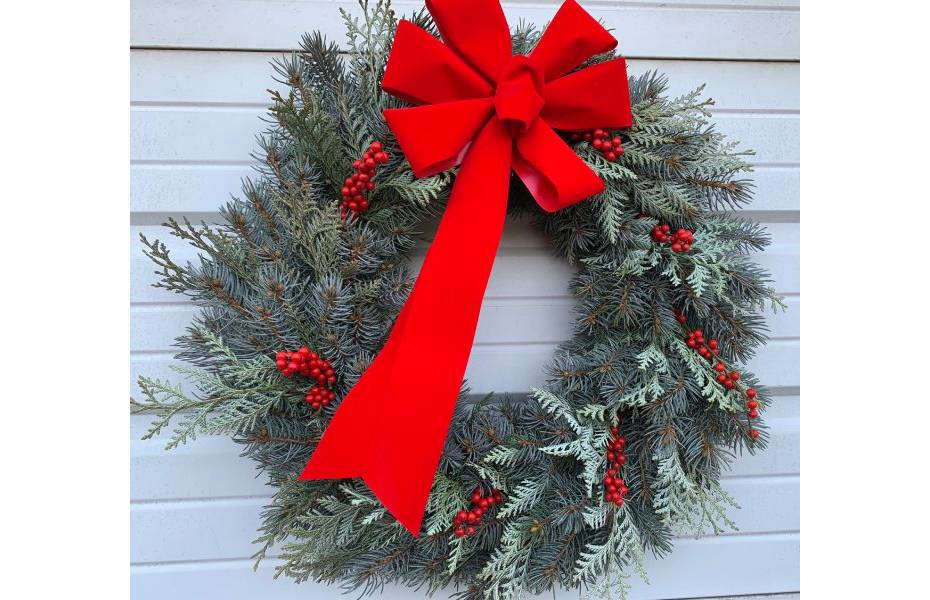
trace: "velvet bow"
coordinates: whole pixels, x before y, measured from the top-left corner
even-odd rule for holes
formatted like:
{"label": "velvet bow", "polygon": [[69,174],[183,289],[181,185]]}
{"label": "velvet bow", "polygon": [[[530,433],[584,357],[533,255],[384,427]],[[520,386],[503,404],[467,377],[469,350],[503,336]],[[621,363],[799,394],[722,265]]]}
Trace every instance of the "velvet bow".
{"label": "velvet bow", "polygon": [[363,478],[382,503],[412,534],[417,536],[471,348],[482,300],[503,230],[511,168],[542,208],[552,213],[601,192],[605,185],[556,132],[629,127],[632,123],[625,61],[622,57],[572,72],[581,62],[616,47],[616,40],[573,0],[564,2],[530,56],[512,55],[510,30],[498,0],[426,0],[426,4],[442,36],[443,43],[406,20],[399,23],[381,87],[417,107],[386,110],[384,116],[417,177],[425,177],[461,164],[444,216],[410,295],[383,349],[340,405],[300,479]]}

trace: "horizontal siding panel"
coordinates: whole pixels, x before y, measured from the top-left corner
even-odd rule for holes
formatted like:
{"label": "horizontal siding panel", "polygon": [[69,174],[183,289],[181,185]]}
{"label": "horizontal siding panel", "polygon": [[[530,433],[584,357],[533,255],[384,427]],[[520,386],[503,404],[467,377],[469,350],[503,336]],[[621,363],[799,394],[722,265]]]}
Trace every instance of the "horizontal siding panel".
{"label": "horizontal siding panel", "polygon": [[[492,392],[503,393],[522,393],[545,384],[544,365],[551,359],[556,349],[556,344],[535,344],[477,345],[473,347],[465,375],[471,392],[477,394]],[[749,361],[745,368],[758,376],[765,386],[776,388],[797,388],[800,384],[799,362],[800,340],[777,340],[769,343],[760,355]],[[181,383],[182,379],[169,367],[175,363],[170,353],[137,353],[130,358],[130,388],[133,395],[139,394],[135,381],[140,375]]]}
{"label": "horizontal siding panel", "polygon": [[[673,2],[653,3],[601,1],[581,2],[588,12],[605,23],[620,42],[619,48],[625,55],[636,57],[795,60],[799,58],[799,12],[795,6],[766,2],[700,4]],[[343,43],[346,33],[337,8],[344,8],[354,14],[360,13],[357,4],[349,0],[230,0],[220,3],[203,0],[136,0],[131,11],[130,43],[134,47],[160,48],[275,50],[295,48],[304,32],[318,30],[331,40]],[[549,21],[558,7],[558,2],[509,2],[503,2],[509,23],[516,24],[520,19],[542,25]],[[422,1],[394,0],[393,7],[398,16],[408,15],[423,6]]]}
{"label": "horizontal siding panel", "polygon": [[[248,165],[252,162],[251,153],[257,149],[256,136],[268,126],[260,120],[265,110],[257,107],[198,107],[134,106],[131,111],[131,160],[136,164],[172,164],[179,163]],[[717,128],[745,147],[755,150],[756,154],[748,159],[754,164],[796,166],[799,161],[799,117],[795,114],[767,113],[724,113],[716,116],[714,120]]]}
{"label": "horizontal siding panel", "polygon": [[[130,436],[131,458],[130,497],[133,502],[149,502],[161,500],[181,500],[267,496],[273,492],[265,483],[266,479],[251,460],[239,455],[242,448],[227,437],[207,436],[169,451],[164,450],[166,435],[147,440],[141,439],[154,417],[146,415],[136,415],[131,418]],[[770,443],[765,451],[752,455],[748,454],[735,458],[725,477],[750,477],[799,474],[800,470],[799,441],[799,396],[781,396],[775,398],[772,406],[764,415],[770,434]]]}
{"label": "horizontal siding panel", "polygon": [[[204,105],[245,104],[264,107],[270,104],[268,89],[283,91],[287,87],[274,81],[276,74],[270,62],[284,55],[280,53],[132,50],[130,54],[131,80],[130,100],[132,104]],[[796,111],[800,109],[799,84],[800,65],[796,63],[773,62],[712,61],[633,59],[627,64],[631,76],[655,69],[669,77],[669,96],[676,96],[686,93],[702,84],[706,84],[706,94],[715,100],[717,110],[749,110]]]}
{"label": "horizontal siding panel", "polygon": [[272,491],[266,483],[266,477],[259,472],[254,462],[239,455],[241,448],[229,438],[218,436],[204,436],[170,451],[164,449],[168,437],[164,435],[148,440],[141,439],[153,418],[147,415],[135,415],[131,417],[130,440],[130,499],[134,502],[142,501],[239,497],[271,495]]}
{"label": "horizontal siding panel", "polygon": [[[553,355],[556,346],[541,344],[529,346],[476,346],[473,350],[466,371],[466,378],[471,389],[475,394],[495,391],[501,393],[518,393],[545,384],[545,376],[542,367]],[[757,375],[764,384],[770,387],[795,387],[800,385],[799,364],[799,342],[795,340],[769,342],[763,354],[748,362],[747,369]],[[160,363],[156,363],[159,369],[163,368]]]}
{"label": "horizontal siding panel", "polygon": [[[660,600],[760,593],[760,589],[770,593],[799,591],[799,556],[800,536],[796,533],[779,533],[678,540],[674,553],[663,559],[648,558],[646,562],[649,584],[633,577],[630,597],[639,600]],[[287,578],[273,579],[276,560],[266,561],[254,572],[252,560],[238,560],[132,566],[131,571],[131,595],[134,600],[163,600],[167,598],[223,598],[227,600],[253,600],[257,598],[273,598],[277,600],[329,600],[342,594],[342,590],[313,583],[296,584]],[[421,600],[424,592],[387,585],[380,597],[396,600]],[[538,596],[539,600],[576,600],[579,592],[572,590],[558,590]],[[449,600],[453,590],[434,595],[435,600]]]}
{"label": "horizontal siding panel", "polygon": [[[259,526],[261,510],[270,500],[263,497],[133,504],[130,513],[131,529],[134,533],[130,553],[132,563],[143,563],[186,560],[228,559],[247,558],[258,549],[252,544]],[[731,494],[742,509],[729,511],[729,515],[739,527],[741,533],[764,533],[797,531],[799,527],[799,477],[787,476],[729,479],[723,481],[723,488]],[[153,539],[159,539],[159,544],[148,543]]]}
{"label": "horizontal siding panel", "polygon": [[[511,220],[507,223],[499,252],[492,271],[485,298],[565,297],[572,270],[566,262],[552,253],[543,236],[537,233],[528,222]],[[143,247],[139,240],[139,233],[143,234],[150,240],[159,239],[165,243],[175,261],[181,264],[194,260],[197,255],[194,248],[169,235],[166,229],[158,226],[135,226],[130,228],[131,262],[131,302],[136,303],[177,302],[185,300],[184,296],[151,287],[157,280],[152,263],[142,252]],[[777,290],[780,294],[798,294],[800,290],[799,266],[800,228],[799,223],[771,223],[766,225],[773,243],[763,252],[752,258],[771,273]],[[412,264],[417,269],[423,257],[414,257]]]}
{"label": "horizontal siding panel", "polygon": [[[147,213],[214,213],[233,196],[240,197],[241,182],[246,179],[258,180],[252,165],[248,164],[132,164],[130,170],[130,186],[131,206],[135,215]],[[752,173],[746,176],[752,179],[755,186],[753,202],[745,208],[755,211],[799,211],[800,185],[800,171],[797,166],[757,165]]]}
{"label": "horizontal siding panel", "polygon": [[[540,299],[488,300],[483,302],[474,342],[479,344],[560,342],[568,339],[572,332],[572,325],[577,317],[574,311],[575,301],[571,298]],[[197,312],[193,305],[140,305],[133,307],[131,317],[131,347],[132,351],[155,352],[166,352],[171,350],[175,338],[183,333]],[[766,312],[772,339],[791,339],[800,337],[800,297],[786,298],[787,310],[776,313]]]}

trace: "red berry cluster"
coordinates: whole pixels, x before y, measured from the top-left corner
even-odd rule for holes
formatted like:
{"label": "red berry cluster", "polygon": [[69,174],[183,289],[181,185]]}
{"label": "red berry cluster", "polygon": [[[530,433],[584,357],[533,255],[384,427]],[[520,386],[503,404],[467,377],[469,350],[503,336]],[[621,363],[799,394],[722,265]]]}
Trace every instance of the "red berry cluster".
{"label": "red berry cluster", "polygon": [[305,397],[305,401],[309,403],[314,410],[318,410],[322,407],[327,406],[335,399],[335,392],[320,384],[316,385],[308,391]]}
{"label": "red berry cluster", "polygon": [[685,228],[680,228],[672,235],[670,225],[666,224],[658,224],[652,230],[651,235],[654,240],[659,243],[671,243],[671,249],[675,252],[685,252],[689,251],[695,240],[694,236],[692,231]]}
{"label": "red berry cluster", "polygon": [[302,346],[296,352],[281,351],[276,354],[276,365],[278,369],[284,376],[289,377],[296,372],[305,377],[316,379],[320,385],[334,384],[336,380],[331,363],[312,351],[307,346]]}
{"label": "red berry cluster", "polygon": [[720,352],[719,343],[716,339],[705,340],[704,334],[702,329],[698,328],[689,332],[686,338],[686,342],[689,348],[696,350],[703,358],[709,359],[713,356],[717,356]]}
{"label": "red berry cluster", "polygon": [[353,174],[345,180],[344,185],[341,190],[342,200],[340,208],[343,219],[348,215],[349,210],[359,215],[368,209],[369,203],[365,193],[374,189],[373,179],[379,165],[388,161],[389,155],[384,151],[381,142],[374,141],[360,159],[353,162]]}
{"label": "red berry cluster", "polygon": [[[709,359],[713,356],[718,356],[720,352],[719,344],[716,339],[709,339],[705,345],[703,330],[699,328],[689,332],[686,338],[687,345],[698,352],[703,357]],[[741,377],[739,370],[729,370],[721,360],[717,359],[713,369],[717,372],[717,381],[728,390],[735,389]],[[752,420],[759,417],[758,409],[760,404],[756,401],[757,391],[750,387],[744,391],[748,399],[746,405],[748,418]],[[682,324],[686,322],[687,318],[681,311],[673,308],[676,319]],[[750,427],[749,434],[755,441],[759,436],[758,430]]]}
{"label": "red berry cluster", "polygon": [[302,346],[296,352],[281,351],[276,354],[276,367],[285,377],[289,377],[296,373],[308,378],[316,379],[317,384],[307,392],[305,399],[315,410],[330,404],[335,398],[335,393],[327,387],[336,382],[335,372],[330,362],[322,358],[306,346]]}
{"label": "red berry cluster", "polygon": [[462,537],[475,534],[475,525],[479,523],[483,515],[487,512],[494,506],[501,503],[503,500],[502,492],[497,489],[493,489],[488,495],[484,495],[480,488],[475,488],[471,496],[471,510],[467,511],[463,510],[458,511],[453,520],[455,537]]}
{"label": "red berry cluster", "polygon": [[[735,388],[740,378],[740,371],[732,370],[727,374],[727,366],[720,362],[716,362],[714,369],[718,373],[717,379],[727,390],[731,390]],[[757,393],[755,389],[750,387],[744,391],[748,399],[746,403],[747,412],[747,416],[750,421],[759,417],[758,406],[758,402],[755,400]],[[758,439],[759,433],[756,429],[750,428],[749,435],[754,439]]]}
{"label": "red berry cluster", "polygon": [[727,368],[723,363],[717,362],[714,367],[715,371],[718,373],[717,378],[718,382],[728,390],[734,389],[740,378],[740,373],[734,370],[727,373]]}
{"label": "red berry cluster", "polygon": [[621,507],[628,492],[628,489],[620,475],[620,471],[626,460],[624,452],[626,444],[625,438],[621,435],[617,426],[611,426],[611,438],[608,442],[606,456],[608,463],[608,469],[603,479],[604,486],[605,500],[614,504]]}
{"label": "red berry cluster", "polygon": [[620,137],[614,137],[610,140],[610,133],[602,129],[596,129],[592,131],[571,133],[570,137],[571,141],[575,142],[584,141],[589,142],[596,149],[600,151],[604,158],[611,162],[615,161],[623,154],[622,141]]}
{"label": "red berry cluster", "polygon": [[[747,411],[747,415],[750,420],[755,419],[759,417],[758,408],[758,403],[755,399],[757,395],[756,389],[749,387],[745,393],[748,399],[746,403]],[[750,429],[749,434],[753,439],[757,439],[759,436],[759,432],[755,429]]]}

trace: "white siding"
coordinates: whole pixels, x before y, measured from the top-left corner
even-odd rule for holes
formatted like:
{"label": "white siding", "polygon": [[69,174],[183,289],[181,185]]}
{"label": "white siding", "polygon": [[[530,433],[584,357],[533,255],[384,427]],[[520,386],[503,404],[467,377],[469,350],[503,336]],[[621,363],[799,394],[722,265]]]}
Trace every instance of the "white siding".
{"label": "white siding", "polygon": [[[675,598],[790,592],[799,590],[799,274],[799,14],[797,0],[675,0],[664,2],[598,0],[581,3],[615,30],[634,73],[656,68],[668,74],[675,93],[707,82],[707,93],[717,100],[716,119],[721,129],[755,149],[757,200],[747,214],[768,225],[775,244],[758,260],[774,273],[778,290],[786,295],[790,311],[769,317],[774,340],[750,366],[779,395],[768,419],[773,434],[772,447],[760,456],[739,458],[724,484],[744,508],[731,514],[741,528],[737,534],[679,541],[673,557],[649,564],[651,585],[637,583],[633,598]],[[282,50],[292,49],[304,30],[321,29],[334,39],[342,39],[337,7],[353,8],[354,3],[341,0],[135,0],[132,10],[131,95],[132,393],[138,373],[168,377],[172,338],[181,332],[192,315],[192,307],[178,297],[149,287],[155,277],[137,242],[139,232],[160,237],[157,226],[167,215],[189,215],[209,220],[250,171],[251,157],[272,82],[268,61]],[[138,600],[225,598],[334,598],[338,590],[271,579],[273,560],[253,573],[250,558],[261,508],[271,493],[230,440],[205,438],[173,452],[163,452],[164,440],[140,442],[148,417],[131,417],[132,595]],[[569,334],[571,299],[565,290],[570,268],[552,257],[540,235],[524,223],[511,223],[505,235],[487,293],[467,377],[473,389],[521,392],[541,382],[541,368],[555,345]],[[557,5],[555,1],[505,2],[508,17],[546,22]],[[420,598],[422,594],[390,588],[383,598]],[[189,249],[167,240],[180,260],[193,254]],[[406,0],[394,4],[401,14],[418,3]]]}

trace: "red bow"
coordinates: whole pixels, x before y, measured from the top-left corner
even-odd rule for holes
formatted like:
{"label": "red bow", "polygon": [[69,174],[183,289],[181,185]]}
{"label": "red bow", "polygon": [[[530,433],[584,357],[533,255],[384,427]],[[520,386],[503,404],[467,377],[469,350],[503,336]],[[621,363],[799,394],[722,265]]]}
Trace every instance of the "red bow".
{"label": "red bow", "polygon": [[503,229],[512,167],[543,210],[554,212],[602,191],[605,185],[554,131],[629,127],[632,123],[625,61],[620,58],[565,75],[588,58],[615,48],[616,40],[573,0],[565,1],[530,56],[512,56],[510,31],[498,0],[426,0],[445,44],[406,20],[399,23],[382,85],[386,92],[421,107],[385,110],[385,118],[418,178],[461,165],[447,208],[409,299],[401,311],[384,348],[339,407],[300,479],[363,478],[382,503],[412,534],[417,536],[471,348],[482,300]]}

